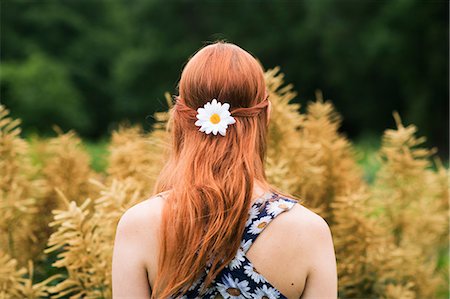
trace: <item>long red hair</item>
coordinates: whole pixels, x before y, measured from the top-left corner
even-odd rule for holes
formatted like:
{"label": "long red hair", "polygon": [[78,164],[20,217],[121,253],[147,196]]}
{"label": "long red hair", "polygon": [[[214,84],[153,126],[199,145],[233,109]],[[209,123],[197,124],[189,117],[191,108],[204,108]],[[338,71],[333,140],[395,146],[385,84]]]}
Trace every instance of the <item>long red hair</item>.
{"label": "long red hair", "polygon": [[[168,161],[160,173],[154,189],[154,194],[170,190],[162,213],[159,257],[157,277],[152,292],[152,298],[165,298],[183,295],[200,275],[204,274],[205,267],[210,261],[210,269],[206,277],[204,291],[221,270],[233,259],[240,245],[252,199],[254,183],[257,179],[265,189],[282,193],[267,182],[264,170],[264,164],[268,126],[267,93],[262,66],[252,55],[236,45],[220,41],[204,47],[192,56],[184,68],[178,85],[179,91],[176,101],[170,112],[169,128],[172,137],[171,152]],[[201,133],[195,124],[197,109],[214,98],[230,104],[230,110],[237,123],[228,126],[225,136]]]}

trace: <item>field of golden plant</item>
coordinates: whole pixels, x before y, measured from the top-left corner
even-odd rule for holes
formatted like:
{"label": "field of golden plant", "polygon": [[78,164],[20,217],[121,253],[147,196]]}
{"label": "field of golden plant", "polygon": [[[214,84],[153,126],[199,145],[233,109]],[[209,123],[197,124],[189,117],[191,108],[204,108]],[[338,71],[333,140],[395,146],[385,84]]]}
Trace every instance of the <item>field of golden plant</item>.
{"label": "field of golden plant", "polygon": [[[272,110],[266,168],[269,182],[302,198],[306,206],[323,216],[331,227],[336,251],[339,279],[339,298],[444,298],[448,296],[449,172],[434,155],[436,151],[423,147],[424,138],[416,136],[416,126],[403,125],[398,115],[394,114],[397,128],[385,130],[379,152],[380,166],[373,183],[369,184],[363,179],[362,171],[356,162],[358,153],[350,142],[339,132],[340,118],[329,101],[324,101],[318,92],[316,101],[308,103],[305,113],[299,113],[299,104],[289,103],[296,95],[291,85],[285,85],[279,68],[266,71],[266,79],[272,103]],[[111,260],[116,224],[122,213],[131,206],[148,198],[166,155],[165,149],[169,143],[167,124],[170,116],[168,112],[155,113],[157,121],[151,133],[144,132],[140,127],[123,126],[112,134],[108,149],[107,166],[105,172],[96,172],[90,166],[90,158],[75,132],[59,132],[57,137],[45,140],[37,138],[26,141],[20,137],[20,121],[11,118],[6,107],[0,107],[0,298],[111,298]]]}

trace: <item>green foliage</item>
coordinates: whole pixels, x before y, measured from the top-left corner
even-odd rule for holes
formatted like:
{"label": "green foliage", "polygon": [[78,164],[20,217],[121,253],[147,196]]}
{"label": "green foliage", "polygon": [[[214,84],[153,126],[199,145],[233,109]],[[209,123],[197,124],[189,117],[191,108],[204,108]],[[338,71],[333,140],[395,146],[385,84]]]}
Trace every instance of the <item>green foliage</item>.
{"label": "green foliage", "polygon": [[83,141],[83,144],[91,158],[90,160],[91,162],[91,168],[95,171],[101,173],[105,171],[107,166],[107,161],[106,157],[108,156],[108,140],[104,139],[97,142],[89,141]]}
{"label": "green foliage", "polygon": [[81,96],[71,79],[67,68],[62,64],[58,63],[50,58],[34,52],[27,60],[16,63],[12,62],[6,63],[2,66],[1,82],[5,89],[5,97],[11,99],[10,103],[10,107],[25,120],[24,127],[29,129],[36,130],[42,133],[49,130],[51,124],[58,124],[65,129],[75,128],[81,132],[88,132],[91,128],[90,121],[81,101]]}
{"label": "green foliage", "polygon": [[[186,59],[206,42],[222,38],[238,44],[255,55],[269,68],[281,64],[289,82],[293,82],[300,94],[296,101],[312,98],[316,88],[320,87],[332,98],[338,111],[344,116],[343,129],[352,137],[367,133],[380,134],[384,128],[392,125],[391,110],[398,110],[407,122],[417,124],[422,134],[429,137],[430,143],[439,146],[444,156],[448,149],[447,109],[448,105],[448,1],[399,0],[387,1],[225,1],[86,1],[6,1],[2,2],[1,58],[5,75],[9,66],[28,69],[36,63],[35,52],[42,57],[41,67],[31,76],[16,82],[2,80],[3,102],[27,123],[34,119],[34,124],[49,130],[54,122],[75,129],[84,136],[93,137],[105,136],[109,128],[124,119],[141,123],[155,112],[167,108],[162,94],[166,91],[175,92],[177,78]],[[40,86],[47,73],[42,64],[54,74],[59,74],[58,91],[53,92]],[[27,95],[42,91],[53,97],[48,99]],[[71,113],[60,103],[69,101]],[[62,113],[50,118],[46,115],[54,112]],[[35,107],[41,107],[36,113],[30,113]],[[40,106],[44,102],[53,105]]]}
{"label": "green foliage", "polygon": [[380,147],[380,143],[378,138],[375,135],[371,134],[362,136],[356,140],[354,140],[354,146],[358,153],[357,158],[358,163],[360,164],[364,171],[364,177],[367,182],[371,183],[374,181],[376,173],[380,166],[380,162],[376,154]]}

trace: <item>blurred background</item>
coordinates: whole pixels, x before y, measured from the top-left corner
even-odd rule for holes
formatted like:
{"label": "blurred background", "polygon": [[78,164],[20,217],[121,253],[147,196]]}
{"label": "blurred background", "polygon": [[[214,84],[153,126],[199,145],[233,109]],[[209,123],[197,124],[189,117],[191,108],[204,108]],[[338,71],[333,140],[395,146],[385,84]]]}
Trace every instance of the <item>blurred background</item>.
{"label": "blurred background", "polygon": [[11,110],[11,114],[22,119],[25,134],[54,135],[52,125],[56,124],[64,130],[74,129],[89,143],[101,142],[123,120],[140,123],[149,130],[153,121],[152,113],[167,109],[164,92],[176,93],[176,85],[184,65],[192,54],[207,43],[220,39],[235,43],[256,56],[267,69],[280,66],[287,83],[292,83],[299,94],[295,101],[304,105],[315,98],[315,90],[320,89],[326,99],[330,98],[343,118],[342,132],[358,144],[377,147],[384,129],[396,127],[391,113],[398,110],[404,123],[418,125],[420,136],[427,136],[427,146],[438,146],[440,155],[447,161],[449,130],[449,48],[448,1],[395,0],[391,1],[204,1],[50,1],[6,1],[1,2],[1,102]]}

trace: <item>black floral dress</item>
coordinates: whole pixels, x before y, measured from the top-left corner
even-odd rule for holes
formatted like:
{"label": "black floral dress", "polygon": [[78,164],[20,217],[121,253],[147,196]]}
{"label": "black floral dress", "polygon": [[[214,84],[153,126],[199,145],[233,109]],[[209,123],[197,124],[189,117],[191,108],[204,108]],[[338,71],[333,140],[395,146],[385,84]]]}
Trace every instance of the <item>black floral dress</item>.
{"label": "black floral dress", "polygon": [[[269,282],[262,274],[258,273],[254,266],[246,256],[246,253],[258,236],[267,226],[272,220],[283,212],[290,210],[299,201],[292,199],[283,197],[273,192],[267,192],[252,204],[240,247],[235,257],[218,275],[202,297],[211,299],[216,298],[221,298],[246,299],[244,298],[270,299],[287,298]],[[205,274],[196,281],[187,292],[180,299],[200,298],[199,293],[209,269],[205,269]]]}

